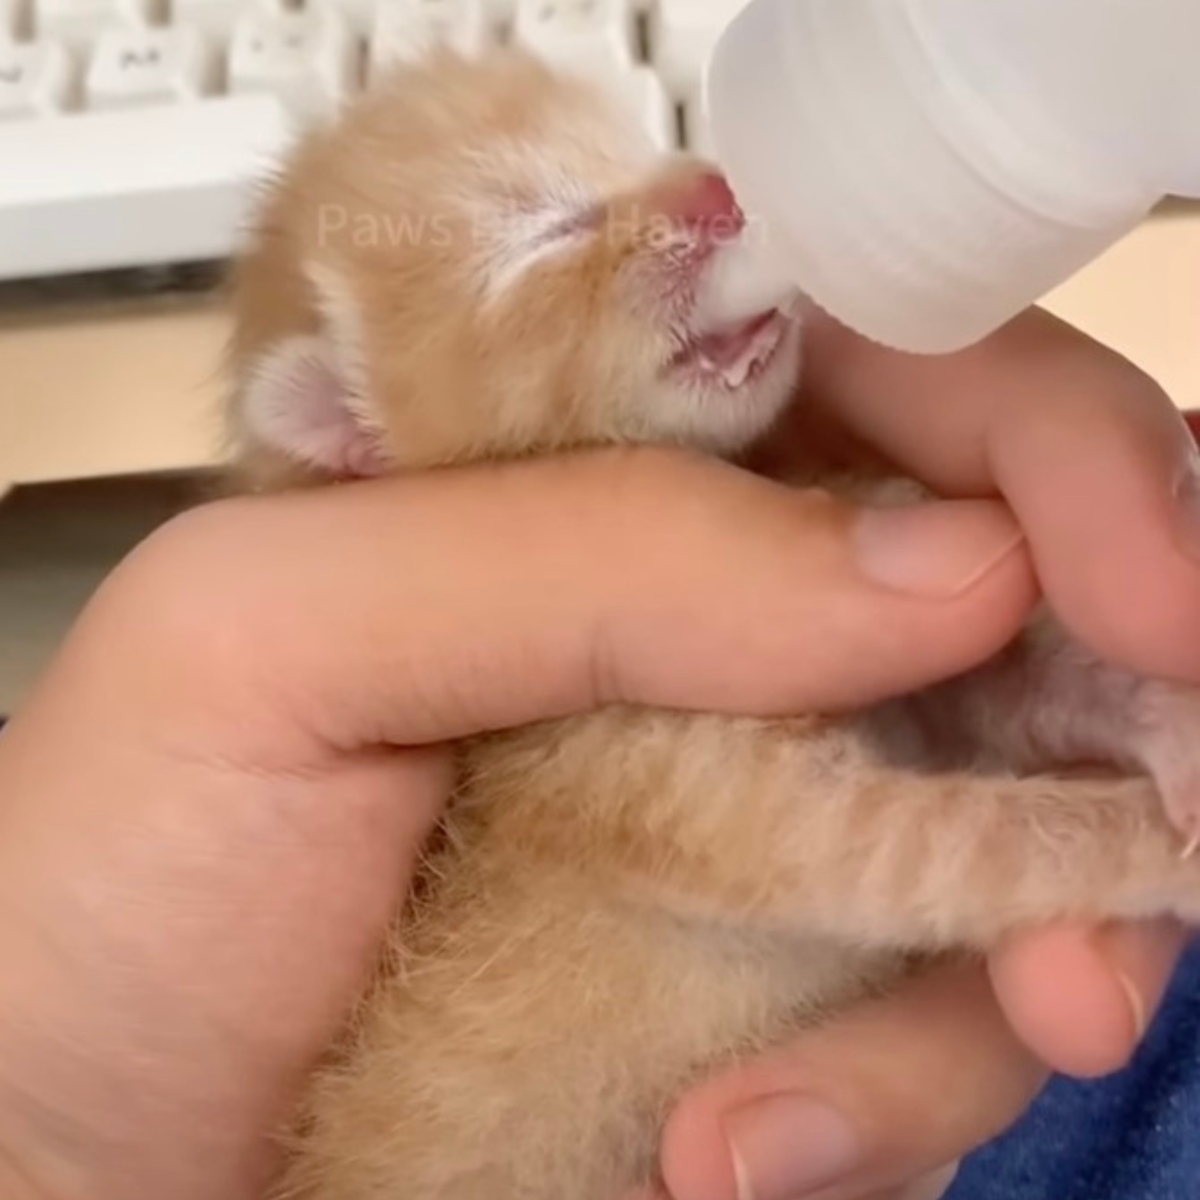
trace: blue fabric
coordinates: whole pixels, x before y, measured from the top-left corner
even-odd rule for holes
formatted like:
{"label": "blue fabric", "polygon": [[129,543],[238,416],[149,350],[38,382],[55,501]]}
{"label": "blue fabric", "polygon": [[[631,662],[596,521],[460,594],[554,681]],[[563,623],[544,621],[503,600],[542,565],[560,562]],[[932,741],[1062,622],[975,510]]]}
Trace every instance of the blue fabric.
{"label": "blue fabric", "polygon": [[1166,999],[1134,1062],[1126,1070],[1099,1081],[1053,1080],[1021,1122],[1006,1135],[966,1160],[946,1200],[1200,1200],[1200,947],[1197,943],[1182,960]]}

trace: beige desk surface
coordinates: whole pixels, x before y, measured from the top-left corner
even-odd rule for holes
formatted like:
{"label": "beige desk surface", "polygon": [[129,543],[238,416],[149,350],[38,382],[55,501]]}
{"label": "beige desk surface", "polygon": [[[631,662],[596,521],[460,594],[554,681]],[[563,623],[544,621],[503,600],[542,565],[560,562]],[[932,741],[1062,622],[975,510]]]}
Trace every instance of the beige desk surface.
{"label": "beige desk surface", "polygon": [[[191,306],[71,316],[19,318],[0,326],[0,495],[9,484],[204,466],[216,460],[220,359],[225,333],[224,317],[214,302],[195,302]],[[1200,214],[1155,217],[1048,300],[1049,308],[1121,351],[1155,376],[1184,408],[1200,406]]]}

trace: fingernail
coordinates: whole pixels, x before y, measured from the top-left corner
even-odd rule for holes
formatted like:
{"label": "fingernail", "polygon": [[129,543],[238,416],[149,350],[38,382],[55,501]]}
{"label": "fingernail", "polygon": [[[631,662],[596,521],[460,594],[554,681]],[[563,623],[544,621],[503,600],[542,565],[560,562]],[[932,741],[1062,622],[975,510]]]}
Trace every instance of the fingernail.
{"label": "fingernail", "polygon": [[1193,451],[1188,457],[1176,481],[1174,492],[1174,497],[1177,513],[1177,525],[1180,548],[1191,558],[1200,560],[1200,455]]}
{"label": "fingernail", "polygon": [[1146,1008],[1145,1002],[1131,976],[1119,969],[1114,973],[1129,1006],[1135,1043],[1140,1043],[1145,1034],[1148,1027]]}
{"label": "fingernail", "polygon": [[852,537],[859,567],[869,580],[892,590],[933,598],[952,598],[974,586],[1024,543],[1023,535],[1007,508],[993,501],[965,500],[915,504],[889,508],[867,508],[856,516]]}
{"label": "fingernail", "polygon": [[724,1123],[737,1178],[738,1200],[797,1200],[848,1175],[859,1165],[862,1156],[857,1132],[839,1112],[809,1097],[784,1094],[761,1099],[732,1112]]}
{"label": "fingernail", "polygon": [[897,1200],[942,1200],[954,1182],[958,1172],[958,1163],[956,1162],[919,1178],[901,1189],[897,1194]]}
{"label": "fingernail", "polygon": [[1175,921],[1164,921],[1115,925],[1098,930],[1094,936],[1094,943],[1114,975],[1128,1003],[1134,1043],[1141,1041],[1160,1002],[1184,943],[1185,934]]}

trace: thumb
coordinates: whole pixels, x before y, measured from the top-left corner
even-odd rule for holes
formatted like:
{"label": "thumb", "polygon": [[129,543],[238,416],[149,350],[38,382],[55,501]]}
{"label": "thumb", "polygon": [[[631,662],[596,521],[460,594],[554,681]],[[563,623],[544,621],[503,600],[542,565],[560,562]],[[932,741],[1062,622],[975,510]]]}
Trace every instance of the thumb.
{"label": "thumb", "polygon": [[[168,651],[150,660],[164,675],[188,681],[239,662],[279,698],[256,722],[239,721],[239,737],[267,739],[278,754],[281,719],[293,721],[291,732],[342,750],[368,744],[416,745],[573,713],[614,701],[759,715],[860,706],[967,669],[1000,648],[1020,628],[1036,593],[1020,533],[1004,505],[982,500],[939,502],[899,509],[861,510],[820,493],[790,489],[722,463],[653,449],[434,472],[308,493],[235,500],[200,510],[152,540],[126,567],[139,592],[138,619],[169,621]],[[221,580],[221,587],[194,588],[196,577]]]}
{"label": "thumb", "polygon": [[767,1054],[717,1074],[683,1099],[667,1124],[662,1147],[663,1174],[673,1200],[936,1200],[952,1181],[955,1161],[997,1135],[1018,1118],[1046,1079],[1046,1070],[1013,1034],[993,996],[984,971],[976,964],[954,964],[919,976],[886,998],[862,1003]]}

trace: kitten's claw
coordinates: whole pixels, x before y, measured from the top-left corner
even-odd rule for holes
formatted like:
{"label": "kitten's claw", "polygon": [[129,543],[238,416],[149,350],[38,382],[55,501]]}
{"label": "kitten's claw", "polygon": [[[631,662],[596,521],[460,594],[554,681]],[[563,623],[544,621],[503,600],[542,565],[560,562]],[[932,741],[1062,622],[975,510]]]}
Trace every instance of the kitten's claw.
{"label": "kitten's claw", "polygon": [[1138,734],[1129,748],[1153,778],[1163,802],[1166,815],[1183,840],[1182,860],[1192,859],[1200,847],[1200,689],[1174,683],[1144,681],[1131,707]]}

